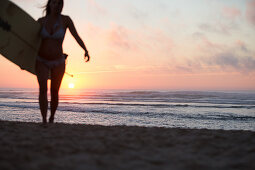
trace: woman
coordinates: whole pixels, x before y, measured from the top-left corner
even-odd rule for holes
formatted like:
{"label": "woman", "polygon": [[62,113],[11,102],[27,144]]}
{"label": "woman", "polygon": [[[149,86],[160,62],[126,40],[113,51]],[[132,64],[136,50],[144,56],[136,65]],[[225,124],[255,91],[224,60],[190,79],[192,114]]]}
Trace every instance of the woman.
{"label": "woman", "polygon": [[72,21],[70,17],[68,16],[61,15],[62,10],[63,6],[63,0],[48,0],[46,7],[45,5],[46,16],[38,19],[38,21],[42,26],[41,34],[42,42],[39,50],[38,55],[36,62],[36,72],[40,90],[39,95],[39,102],[42,119],[43,123],[47,123],[47,112],[48,108],[47,89],[47,81],[50,72],[51,78],[51,103],[50,101],[51,114],[49,119],[49,123],[53,123],[56,110],[58,106],[59,95],[58,94],[62,79],[65,72],[65,56],[63,53],[62,45],[66,30],[68,28],[73,36],[81,47],[84,49],[86,62],[90,61],[90,57],[86,48],[83,42],[79,36]]}

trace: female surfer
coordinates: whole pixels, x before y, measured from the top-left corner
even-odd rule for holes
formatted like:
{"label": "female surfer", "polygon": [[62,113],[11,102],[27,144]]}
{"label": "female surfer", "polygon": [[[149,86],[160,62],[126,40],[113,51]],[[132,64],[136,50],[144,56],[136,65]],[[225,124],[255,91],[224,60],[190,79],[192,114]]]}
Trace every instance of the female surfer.
{"label": "female surfer", "polygon": [[41,44],[36,61],[36,70],[37,78],[39,85],[39,102],[42,119],[43,123],[47,123],[47,112],[48,108],[47,89],[47,82],[50,72],[51,84],[50,90],[51,94],[51,99],[50,106],[51,114],[49,118],[49,123],[54,123],[54,116],[58,106],[59,96],[59,90],[63,76],[65,72],[65,56],[63,53],[62,45],[65,34],[67,28],[69,29],[72,35],[76,40],[79,45],[84,49],[86,62],[90,61],[90,57],[87,49],[83,41],[79,36],[71,19],[69,16],[61,15],[64,3],[63,0],[48,0],[48,1],[45,7],[46,16],[38,19],[38,22],[42,25],[41,34],[42,40]]}

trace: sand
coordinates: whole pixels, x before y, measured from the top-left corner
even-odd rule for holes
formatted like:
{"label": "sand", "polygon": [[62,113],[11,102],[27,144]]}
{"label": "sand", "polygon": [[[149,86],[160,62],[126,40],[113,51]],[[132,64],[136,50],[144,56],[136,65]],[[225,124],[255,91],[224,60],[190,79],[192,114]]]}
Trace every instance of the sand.
{"label": "sand", "polygon": [[55,123],[44,126],[38,123],[31,123],[0,121],[0,169],[22,169],[27,170],[40,169],[44,170],[53,169],[108,169],[112,170],[117,169],[125,169],[129,170],[138,169],[158,169],[201,169],[205,170],[214,169],[220,170],[233,169],[255,169],[255,132],[245,131],[201,130],[196,129],[160,128],[117,126],[77,125]]}

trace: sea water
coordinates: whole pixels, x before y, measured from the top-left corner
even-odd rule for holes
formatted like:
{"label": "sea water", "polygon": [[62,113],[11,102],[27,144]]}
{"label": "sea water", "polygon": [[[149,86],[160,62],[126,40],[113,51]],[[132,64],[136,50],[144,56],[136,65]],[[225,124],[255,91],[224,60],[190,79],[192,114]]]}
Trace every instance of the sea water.
{"label": "sea water", "polygon": [[[255,131],[255,92],[223,92],[201,91],[173,91],[151,90],[61,90],[59,105],[55,118],[56,122],[83,124],[102,125],[111,126],[118,125],[156,127],[166,127],[197,128],[233,130],[250,130]],[[38,89],[0,89],[0,120],[31,122],[41,122],[41,118],[38,100]],[[50,93],[48,96],[50,102]],[[51,113],[49,109],[48,115]]]}

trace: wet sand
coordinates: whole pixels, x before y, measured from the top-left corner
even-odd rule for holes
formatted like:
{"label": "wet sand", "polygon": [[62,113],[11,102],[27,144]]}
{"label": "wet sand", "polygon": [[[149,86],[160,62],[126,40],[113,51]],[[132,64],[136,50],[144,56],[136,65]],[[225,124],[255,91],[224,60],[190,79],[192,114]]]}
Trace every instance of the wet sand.
{"label": "wet sand", "polygon": [[116,126],[79,125],[63,124],[60,123],[44,125],[36,123],[31,123],[0,121],[0,169],[24,169],[28,170],[37,169],[83,169],[100,169],[104,170],[125,169],[129,170],[138,169],[153,169],[157,170],[166,169],[200,169],[206,170],[215,169],[219,170],[234,169],[255,169],[255,132],[245,131],[234,131],[195,129],[159,128]]}

